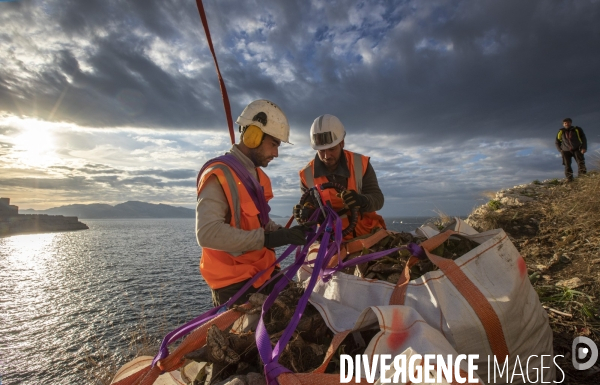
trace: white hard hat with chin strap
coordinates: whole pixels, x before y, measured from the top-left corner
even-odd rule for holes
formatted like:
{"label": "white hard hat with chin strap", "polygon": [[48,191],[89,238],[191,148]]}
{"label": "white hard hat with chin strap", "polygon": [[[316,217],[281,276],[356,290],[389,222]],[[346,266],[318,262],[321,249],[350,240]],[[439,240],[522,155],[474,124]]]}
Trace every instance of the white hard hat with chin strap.
{"label": "white hard hat with chin strap", "polygon": [[270,101],[262,99],[251,102],[243,111],[236,121],[237,124],[244,128],[250,126],[256,126],[264,133],[272,136],[284,142],[289,143],[289,137],[290,129],[288,121],[282,110],[274,103]]}
{"label": "white hard hat with chin strap", "polygon": [[311,137],[311,147],[315,150],[323,150],[331,148],[342,142],[344,140],[346,132],[342,123],[336,116],[325,114],[315,119],[311,127],[310,133]]}

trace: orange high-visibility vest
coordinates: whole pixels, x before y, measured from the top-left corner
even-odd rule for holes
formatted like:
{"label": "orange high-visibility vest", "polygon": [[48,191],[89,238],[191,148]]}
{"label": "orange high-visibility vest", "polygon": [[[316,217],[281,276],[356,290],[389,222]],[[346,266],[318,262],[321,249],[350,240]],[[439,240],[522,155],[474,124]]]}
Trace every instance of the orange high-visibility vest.
{"label": "orange high-visibility vest", "polygon": [[[264,247],[258,250],[249,250],[238,256],[234,256],[226,251],[203,247],[200,263],[200,272],[211,289],[218,289],[252,278],[257,273],[270,267],[270,271],[263,274],[253,285],[257,289],[271,277],[274,266],[269,267],[277,260],[274,250]],[[254,230],[260,228],[259,211],[245,187],[235,173],[225,164],[217,161],[209,166],[201,176],[196,190],[199,196],[205,183],[211,175],[216,175],[226,195],[231,214],[230,226],[245,230]],[[266,200],[269,201],[273,196],[270,178],[258,167],[257,172],[260,184],[263,188]]]}
{"label": "orange high-visibility vest", "polygon": [[[346,158],[347,165],[350,172],[347,189],[356,191],[361,194],[362,188],[362,180],[367,169],[369,158],[360,154],[344,150],[344,154]],[[360,216],[353,234],[349,234],[343,239],[349,239],[369,233],[376,227],[386,229],[385,223],[382,217],[375,212],[363,213],[358,215]],[[309,162],[307,166],[299,172],[300,178],[302,182],[306,187],[310,188],[317,185],[329,182],[326,176],[314,177],[314,159]],[[333,208],[339,212],[344,208],[343,200],[330,191],[329,198]],[[342,214],[342,224],[343,228],[347,227],[349,223],[347,216]]]}

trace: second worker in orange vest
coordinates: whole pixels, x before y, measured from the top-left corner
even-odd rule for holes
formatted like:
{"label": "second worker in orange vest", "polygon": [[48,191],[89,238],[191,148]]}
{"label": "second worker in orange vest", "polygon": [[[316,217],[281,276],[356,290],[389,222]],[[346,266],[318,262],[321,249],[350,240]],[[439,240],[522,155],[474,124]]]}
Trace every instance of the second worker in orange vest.
{"label": "second worker in orange vest", "polygon": [[[208,161],[199,173],[197,183],[196,231],[197,240],[202,249],[200,272],[210,288],[215,306],[223,304],[232,297],[251,279],[261,271],[266,271],[235,304],[245,303],[250,293],[254,292],[272,276],[276,259],[274,248],[290,244],[301,245],[306,243],[304,228],[298,225],[287,230],[270,220],[268,202],[273,196],[270,179],[261,169],[278,156],[279,143],[289,141],[289,125],[286,117],[276,104],[266,100],[256,100],[248,105],[236,121],[242,133],[240,144],[234,145],[226,155]],[[262,293],[268,293],[272,287],[267,287]]]}
{"label": "second worker in orange vest", "polygon": [[[383,207],[384,197],[380,189],[375,172],[370,163],[369,158],[363,155],[344,150],[345,129],[340,120],[335,116],[326,114],[316,118],[311,127],[311,147],[318,151],[314,158],[299,172],[302,190],[328,182],[333,182],[341,185],[347,189],[340,197],[330,193],[332,206],[342,217],[342,224],[344,228],[349,224],[345,216],[348,210],[356,206],[360,208],[359,219],[353,233],[347,235],[344,239],[348,239],[370,233],[376,228],[386,228],[383,218],[375,212]],[[299,215],[301,208],[296,206],[294,210],[295,217]]]}

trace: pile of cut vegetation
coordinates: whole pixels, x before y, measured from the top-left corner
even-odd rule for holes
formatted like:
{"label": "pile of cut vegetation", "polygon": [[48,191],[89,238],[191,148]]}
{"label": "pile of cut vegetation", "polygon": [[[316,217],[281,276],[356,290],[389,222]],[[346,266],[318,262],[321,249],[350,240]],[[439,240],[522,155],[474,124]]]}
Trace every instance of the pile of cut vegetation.
{"label": "pile of cut vegetation", "polygon": [[554,332],[554,353],[565,357],[556,360],[571,384],[585,384],[592,379],[600,377],[600,362],[586,372],[573,369],[571,353],[573,339],[579,336],[587,336],[600,347],[600,175],[595,171],[567,183],[555,179],[542,182],[537,181],[497,192],[487,204],[476,209],[465,222],[480,231],[501,228],[507,233],[527,263],[530,279],[548,313],[550,324]]}

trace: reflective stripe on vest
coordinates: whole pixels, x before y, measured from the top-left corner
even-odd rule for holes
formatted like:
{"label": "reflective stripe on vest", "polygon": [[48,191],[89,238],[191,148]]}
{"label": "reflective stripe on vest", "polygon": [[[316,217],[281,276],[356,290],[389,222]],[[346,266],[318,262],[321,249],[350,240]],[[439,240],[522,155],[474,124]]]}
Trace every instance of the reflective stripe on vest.
{"label": "reflective stripe on vest", "polygon": [[582,145],[583,143],[581,139],[581,137],[579,131],[577,127],[575,127],[575,131],[577,134],[580,144]]}
{"label": "reflective stripe on vest", "polygon": [[355,187],[356,190],[359,194],[362,193],[363,169],[362,171],[362,158],[361,154],[353,153],[353,157],[355,182],[356,186]]}
{"label": "reflective stripe on vest", "polygon": [[[357,191],[358,193],[362,193],[363,172],[362,155],[357,153],[352,153],[354,169],[349,171],[354,173],[355,186],[347,186],[347,188]],[[315,186],[314,179],[314,160],[302,171],[307,187],[310,188]],[[346,157],[346,150],[341,154]],[[352,178],[351,177],[347,179],[349,182]]]}
{"label": "reflective stripe on vest", "polygon": [[[350,175],[347,188],[362,193],[363,176],[368,166],[368,158],[359,154],[348,151],[344,151]],[[344,239],[348,239],[370,233],[376,228],[386,228],[384,219],[374,211],[361,214],[353,233],[345,236]],[[306,167],[299,172],[302,183],[309,188],[314,187],[315,183],[319,184],[328,182],[327,176],[314,177],[314,164],[315,160],[312,160]],[[334,209],[340,212],[344,207],[343,200],[332,193],[329,198]],[[341,216],[342,220],[342,226],[345,228],[350,224],[345,213]]]}
{"label": "reflective stripe on vest", "polygon": [[[259,249],[245,251],[239,254],[226,251],[203,247],[200,262],[200,272],[210,288],[214,290],[229,286],[251,278],[261,271],[268,270],[252,285],[257,289],[271,277],[276,259],[274,250],[263,247]],[[258,210],[249,193],[234,171],[222,163],[212,163],[199,178],[198,196],[202,190],[203,185],[211,175],[216,176],[225,194],[231,215],[230,226],[243,230],[252,231],[261,227]],[[273,196],[270,180],[262,170],[256,169],[258,178],[267,202]]]}
{"label": "reflective stripe on vest", "polygon": [[312,165],[309,165],[304,171],[304,175],[306,182],[306,186],[309,188],[314,187],[315,183],[314,182],[314,177]]}
{"label": "reflective stripe on vest", "polygon": [[240,200],[235,180],[230,169],[226,166],[222,164],[215,164],[207,169],[204,174],[211,173],[215,169],[222,171],[226,179],[227,183],[229,187],[229,191],[231,195],[232,203],[232,208],[235,225],[235,227],[239,229],[241,228],[241,224],[240,220],[241,216]]}

